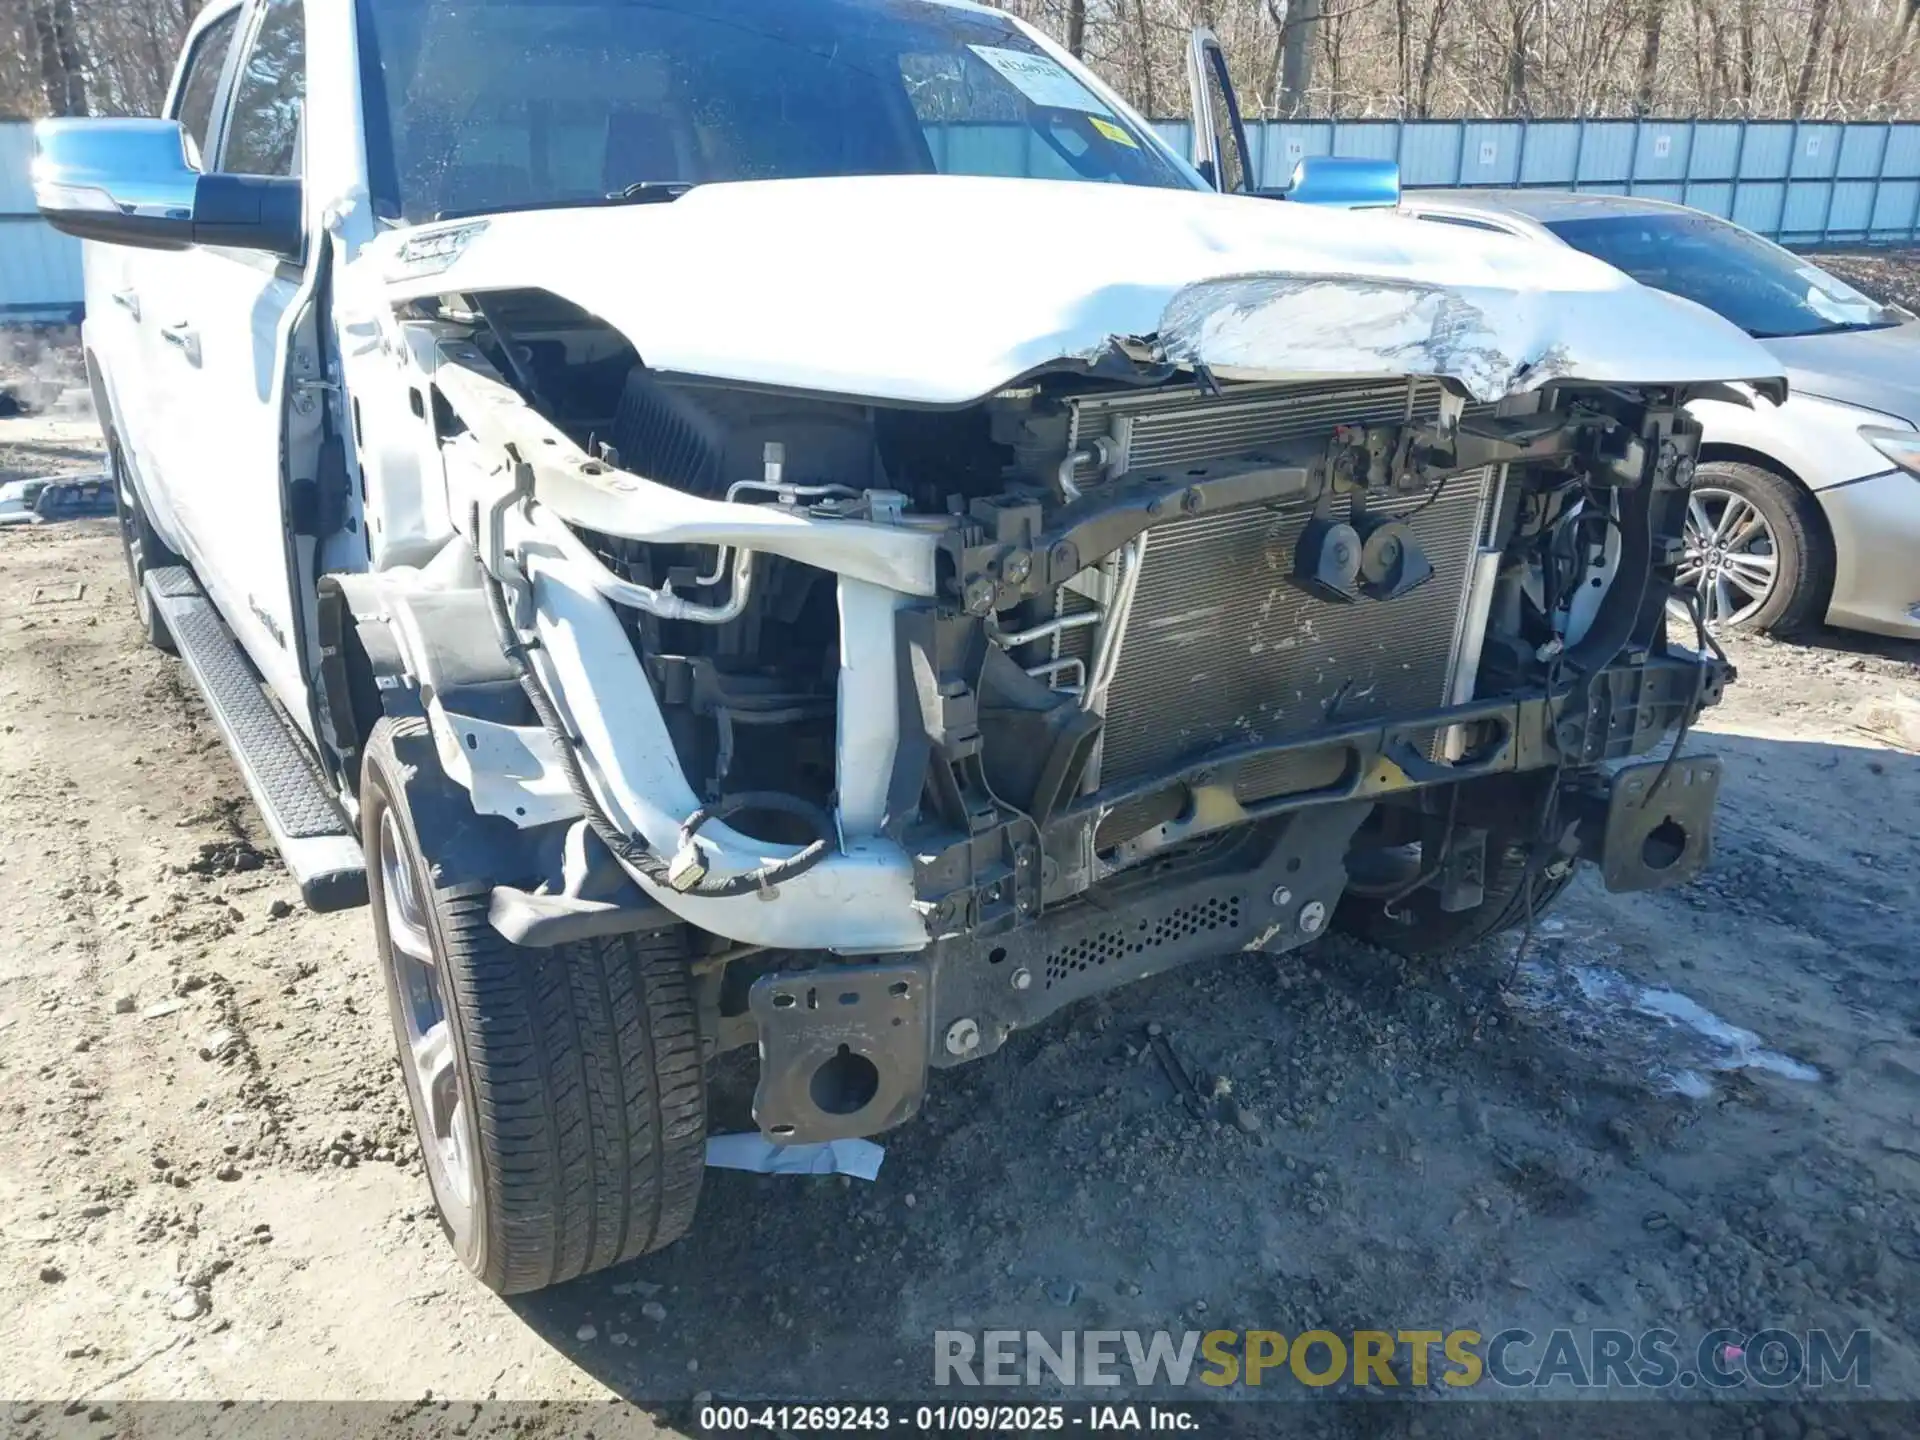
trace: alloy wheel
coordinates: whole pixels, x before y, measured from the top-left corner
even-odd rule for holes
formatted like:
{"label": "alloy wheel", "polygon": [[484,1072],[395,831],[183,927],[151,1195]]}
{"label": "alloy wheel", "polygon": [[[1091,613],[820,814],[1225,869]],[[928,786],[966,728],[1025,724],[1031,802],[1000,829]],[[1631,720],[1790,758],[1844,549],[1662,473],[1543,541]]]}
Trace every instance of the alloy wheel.
{"label": "alloy wheel", "polygon": [[404,1033],[401,1057],[418,1098],[427,1162],[434,1175],[433,1188],[447,1225],[460,1237],[469,1232],[475,1200],[475,1172],[468,1137],[468,1119],[458,1072],[446,977],[429,933],[422,896],[395,814],[389,809],[380,816],[379,851],[388,955],[399,993]]}
{"label": "alloy wheel", "polygon": [[1700,612],[1710,626],[1740,625],[1760,610],[1770,599],[1779,580],[1780,546],[1773,526],[1750,500],[1728,489],[1697,485],[1690,496],[1684,534],[1684,554],[1676,577],[1678,585],[1694,590],[1700,598]]}

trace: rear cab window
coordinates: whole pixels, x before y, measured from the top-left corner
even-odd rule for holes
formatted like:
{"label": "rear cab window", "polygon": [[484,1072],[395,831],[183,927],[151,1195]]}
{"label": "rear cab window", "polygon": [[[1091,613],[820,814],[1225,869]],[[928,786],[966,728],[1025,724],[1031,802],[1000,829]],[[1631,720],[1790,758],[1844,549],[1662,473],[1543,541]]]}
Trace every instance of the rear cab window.
{"label": "rear cab window", "polygon": [[207,169],[204,159],[208,145],[221,76],[234,36],[239,12],[235,9],[214,21],[197,37],[187,61],[172,117],[181,122],[189,163],[196,169]]}
{"label": "rear cab window", "polygon": [[302,0],[268,0],[237,75],[220,157],[220,168],[227,173],[289,177],[301,174],[300,149],[305,87],[304,16]]}

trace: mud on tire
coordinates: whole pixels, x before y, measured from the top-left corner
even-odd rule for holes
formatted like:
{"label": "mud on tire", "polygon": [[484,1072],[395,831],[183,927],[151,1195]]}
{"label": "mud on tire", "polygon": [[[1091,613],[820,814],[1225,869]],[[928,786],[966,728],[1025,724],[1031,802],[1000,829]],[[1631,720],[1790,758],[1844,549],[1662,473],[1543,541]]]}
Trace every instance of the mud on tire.
{"label": "mud on tire", "polygon": [[[487,853],[486,830],[506,822],[473,815],[464,791],[443,777],[425,721],[382,719],[367,742],[361,797],[374,930],[415,1123],[442,1222],[463,1262],[489,1287],[504,1294],[536,1290],[660,1249],[690,1228],[704,1166],[706,1099],[702,1054],[684,929],[604,938],[550,949],[516,948],[487,922],[491,882],[469,859]],[[410,897],[431,941],[432,963],[452,1040],[470,1203],[445,1192],[451,1183],[422,1092],[421,1071],[407,1062],[408,971],[395,952],[380,838],[389,814],[414,888]]]}

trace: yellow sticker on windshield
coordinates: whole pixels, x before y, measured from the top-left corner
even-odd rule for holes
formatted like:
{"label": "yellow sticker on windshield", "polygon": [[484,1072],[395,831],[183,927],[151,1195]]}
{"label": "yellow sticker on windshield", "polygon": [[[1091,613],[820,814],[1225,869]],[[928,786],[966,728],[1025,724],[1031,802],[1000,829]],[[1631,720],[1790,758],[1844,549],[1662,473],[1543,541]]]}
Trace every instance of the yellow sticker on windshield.
{"label": "yellow sticker on windshield", "polygon": [[1089,115],[1088,119],[1093,128],[1110,140],[1118,144],[1137,149],[1138,145],[1135,139],[1121,126],[1096,116]]}

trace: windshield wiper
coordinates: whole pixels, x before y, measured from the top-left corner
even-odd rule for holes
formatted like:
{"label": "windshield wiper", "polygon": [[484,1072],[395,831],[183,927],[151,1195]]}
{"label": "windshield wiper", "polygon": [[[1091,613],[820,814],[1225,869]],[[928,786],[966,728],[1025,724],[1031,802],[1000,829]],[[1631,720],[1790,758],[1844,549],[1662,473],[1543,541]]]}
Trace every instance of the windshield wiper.
{"label": "windshield wiper", "polygon": [[1808,330],[1787,332],[1749,332],[1753,338],[1761,340],[1791,338],[1803,338],[1870,331],[1896,327],[1900,322],[1896,320],[1877,321],[1834,322]]}
{"label": "windshield wiper", "polygon": [[605,198],[605,203],[655,203],[676,200],[694,187],[694,182],[647,180],[634,182],[617,191],[609,192]]}
{"label": "windshield wiper", "polygon": [[664,203],[676,200],[693,188],[697,182],[673,181],[641,181],[598,197],[571,197],[438,211],[433,218],[436,222],[473,218],[487,215],[568,208],[597,208],[631,204]]}

